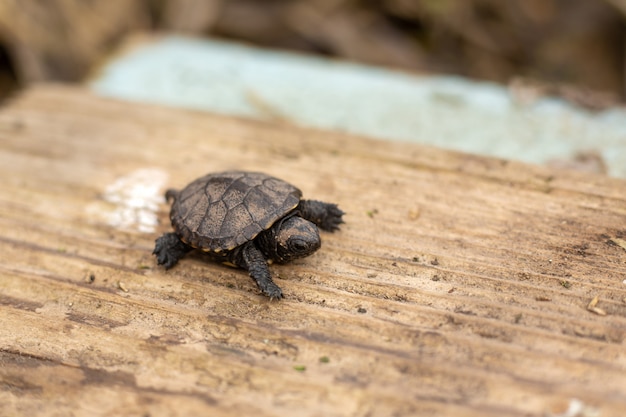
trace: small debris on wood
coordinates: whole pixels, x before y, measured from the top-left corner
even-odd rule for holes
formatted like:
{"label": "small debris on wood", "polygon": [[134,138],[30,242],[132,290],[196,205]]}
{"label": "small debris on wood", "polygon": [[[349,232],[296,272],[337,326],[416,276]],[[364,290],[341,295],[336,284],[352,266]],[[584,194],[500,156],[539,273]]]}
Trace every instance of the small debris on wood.
{"label": "small debris on wood", "polygon": [[84,281],[90,284],[94,282],[96,277],[95,276],[95,275],[92,271],[85,276]]}
{"label": "small debris on wood", "polygon": [[379,213],[378,209],[374,208],[374,209],[366,211],[366,213],[368,217],[372,218],[377,214]]}
{"label": "small debris on wood", "polygon": [[538,296],[534,299],[537,301],[546,302],[552,301],[552,299],[548,297],[544,296]]}
{"label": "small debris on wood", "polygon": [[599,299],[600,298],[596,295],[590,302],[587,307],[587,310],[601,316],[605,316],[607,315],[606,311],[596,306],[598,303]]}
{"label": "small debris on wood", "polygon": [[610,238],[609,241],[620,247],[625,250],[626,250],[626,240],[619,238]]}
{"label": "small debris on wood", "polygon": [[607,314],[605,310],[596,307],[588,310],[598,315],[602,316],[606,316]]}
{"label": "small debris on wood", "polygon": [[440,265],[439,264],[439,262],[437,258],[435,258],[431,261],[431,265],[436,266]]}
{"label": "small debris on wood", "polygon": [[566,280],[561,280],[560,283],[561,286],[567,289],[571,288],[572,284],[572,283]]}
{"label": "small debris on wood", "polygon": [[125,285],[122,281],[118,281],[117,284],[118,288],[123,291],[127,293],[129,292]]}
{"label": "small debris on wood", "polygon": [[367,310],[365,308],[361,307],[360,306],[357,310],[357,312],[363,314],[367,312]]}

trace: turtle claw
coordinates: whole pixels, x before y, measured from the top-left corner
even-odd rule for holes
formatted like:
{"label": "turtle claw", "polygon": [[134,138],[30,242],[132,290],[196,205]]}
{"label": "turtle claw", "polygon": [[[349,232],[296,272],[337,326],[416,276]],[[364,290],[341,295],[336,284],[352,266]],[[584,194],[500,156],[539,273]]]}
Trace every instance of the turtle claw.
{"label": "turtle claw", "polygon": [[270,298],[270,301],[275,300],[273,299],[279,300],[283,298],[283,294],[281,289],[276,285],[272,282],[263,289],[262,290],[263,293]]}
{"label": "turtle claw", "polygon": [[319,227],[325,230],[332,232],[339,230],[340,224],[344,223],[342,216],[346,213],[338,208],[337,204],[326,204],[326,215]]}

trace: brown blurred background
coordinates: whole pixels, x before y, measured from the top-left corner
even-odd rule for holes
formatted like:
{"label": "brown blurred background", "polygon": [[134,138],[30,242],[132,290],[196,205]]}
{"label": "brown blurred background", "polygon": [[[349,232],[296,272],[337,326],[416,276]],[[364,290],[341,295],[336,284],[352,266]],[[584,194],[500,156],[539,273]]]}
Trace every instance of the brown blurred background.
{"label": "brown blurred background", "polygon": [[0,98],[5,97],[17,89],[40,80],[80,81],[108,57],[129,33],[140,31],[173,32],[241,41],[267,47],[318,54],[387,67],[429,73],[462,75],[475,79],[529,85],[543,93],[559,95],[591,108],[601,108],[623,102],[626,90],[626,41],[625,32],[626,0],[261,0],[135,0],[121,1],[99,0],[1,0],[0,5]]}

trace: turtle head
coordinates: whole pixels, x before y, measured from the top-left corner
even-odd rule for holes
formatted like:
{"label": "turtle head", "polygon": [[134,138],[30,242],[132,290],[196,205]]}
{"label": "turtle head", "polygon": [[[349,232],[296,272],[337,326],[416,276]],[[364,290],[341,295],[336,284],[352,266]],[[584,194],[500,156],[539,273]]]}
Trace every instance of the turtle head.
{"label": "turtle head", "polygon": [[310,255],[320,248],[321,242],[317,226],[311,222],[299,216],[291,216],[276,224],[271,229],[272,244],[268,244],[266,249],[270,258],[279,263],[284,263]]}

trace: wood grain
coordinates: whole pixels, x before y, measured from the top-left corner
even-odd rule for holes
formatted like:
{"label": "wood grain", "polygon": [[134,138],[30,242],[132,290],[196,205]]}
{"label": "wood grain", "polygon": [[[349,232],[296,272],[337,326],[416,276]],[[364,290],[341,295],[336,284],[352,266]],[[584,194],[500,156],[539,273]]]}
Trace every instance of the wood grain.
{"label": "wood grain", "polygon": [[[626,238],[626,182],[605,177],[579,174],[400,143],[384,142],[340,134],[98,98],[78,88],[42,85],[25,92],[0,113],[0,416],[97,415],[159,416],[182,415],[388,416],[421,415],[480,416],[560,415],[570,406],[603,416],[620,416],[626,408],[626,249],[618,244]],[[111,185],[138,172],[163,175],[157,191],[182,186],[205,173],[232,168],[264,171],[297,184],[307,197],[336,202],[348,213],[340,233],[323,233],[323,248],[309,258],[271,269],[287,298],[271,302],[261,295],[245,272],[206,262],[200,255],[191,255],[167,273],[151,257],[154,239],[170,229],[166,202],[157,204],[158,225],[152,232],[110,216],[120,203],[110,198]],[[601,315],[587,308],[596,295]]]}

